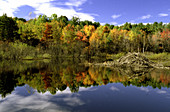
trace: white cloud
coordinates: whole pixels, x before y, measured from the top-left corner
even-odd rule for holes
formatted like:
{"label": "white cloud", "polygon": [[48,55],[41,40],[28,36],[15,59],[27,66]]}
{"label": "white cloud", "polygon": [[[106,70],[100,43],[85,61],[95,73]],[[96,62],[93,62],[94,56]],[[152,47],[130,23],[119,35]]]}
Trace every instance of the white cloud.
{"label": "white cloud", "polygon": [[139,19],[148,19],[152,17],[152,16],[148,14],[148,15],[143,16]]}
{"label": "white cloud", "polygon": [[110,22],[111,25],[117,25],[119,23],[115,22]]}
{"label": "white cloud", "polygon": [[[111,22],[107,24],[114,25],[118,25],[118,23],[116,22]],[[100,23],[102,26],[106,24],[107,23]]]}
{"label": "white cloud", "polygon": [[125,24],[126,23],[120,23],[122,24],[118,24],[117,26],[121,26]]}
{"label": "white cloud", "polygon": [[135,20],[132,20],[127,23],[135,23]]}
{"label": "white cloud", "polygon": [[48,15],[46,16],[50,16],[54,13],[55,13],[59,16],[64,15],[68,17],[70,19],[74,16],[76,16],[80,18],[80,20],[83,20],[81,21],[85,20],[89,20],[94,22],[94,20],[95,18],[90,14],[85,13],[77,12],[73,9],[66,9],[55,7],[51,7],[50,4],[45,4],[41,5],[40,7],[38,7],[36,12],[35,13],[39,14],[43,14],[41,13]]}
{"label": "white cloud", "polygon": [[165,17],[169,15],[164,13],[159,13],[161,14],[157,14],[161,17]]}
{"label": "white cloud", "polygon": [[[139,23],[135,22],[133,20],[127,23],[133,24],[132,25],[141,23],[140,21]],[[142,23],[144,25],[150,24],[154,24],[151,22],[147,22],[149,23]],[[125,24],[126,23],[121,23],[123,24],[118,24],[118,26],[121,26]],[[162,23],[165,24],[166,24],[166,23]],[[167,24],[168,24],[169,23],[167,23]]]}
{"label": "white cloud", "polygon": [[102,23],[102,22],[99,24],[104,25],[107,23]]}
{"label": "white cloud", "polygon": [[57,5],[61,5],[73,7],[73,6],[78,7],[79,7],[87,1],[88,0],[69,0],[65,2],[58,2],[54,4]]}
{"label": "white cloud", "polygon": [[118,15],[114,15],[110,16],[114,19],[116,19],[122,16],[119,14]]}
{"label": "white cloud", "polygon": [[75,11],[77,10],[73,8],[73,6],[77,7],[77,8],[86,2],[88,0],[69,0],[66,2],[59,5],[63,5],[67,6],[67,8],[63,8],[54,6],[54,4],[50,2],[55,1],[53,0],[1,0],[0,3],[0,15],[4,14],[2,13],[7,13],[8,16],[10,16],[14,17],[14,13],[18,10],[19,7],[26,5],[33,7],[36,11],[35,12],[37,15],[42,14],[46,14],[44,15],[50,16],[55,13],[59,16],[63,15],[68,17],[70,20],[73,16],[77,16],[82,20],[89,20],[94,22],[95,18],[93,17],[95,16],[94,14],[79,12]]}
{"label": "white cloud", "polygon": [[49,3],[54,0],[40,0],[42,1],[38,0],[1,0],[0,3],[0,15],[4,14],[2,13],[6,13],[9,15],[7,16],[12,16],[13,17],[14,16],[14,12],[18,10],[19,7],[26,5],[28,5],[35,8],[39,7],[39,5],[47,3]]}
{"label": "white cloud", "polygon": [[[151,22],[147,22],[149,23],[143,23],[143,25],[152,24],[154,23]],[[139,23],[138,22],[138,24],[139,24]]]}
{"label": "white cloud", "polygon": [[82,8],[78,8],[75,10],[79,11],[84,10]]}
{"label": "white cloud", "polygon": [[69,6],[73,6],[78,7],[85,3],[87,0],[70,0],[67,2],[65,2],[65,5]]}
{"label": "white cloud", "polygon": [[[116,22],[111,22],[107,24],[113,25],[118,25],[118,23]],[[104,22],[99,23],[102,25],[105,25],[107,23]]]}

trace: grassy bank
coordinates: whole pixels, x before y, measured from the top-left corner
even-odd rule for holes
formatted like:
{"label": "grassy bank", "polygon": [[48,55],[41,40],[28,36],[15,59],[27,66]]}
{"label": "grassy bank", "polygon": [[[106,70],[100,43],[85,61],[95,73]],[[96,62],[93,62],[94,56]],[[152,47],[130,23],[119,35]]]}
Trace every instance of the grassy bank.
{"label": "grassy bank", "polygon": [[162,53],[157,53],[159,54],[148,52],[150,53],[145,53],[145,56],[149,59],[153,61],[164,65],[165,66],[166,66],[170,67],[170,53],[164,53],[166,52]]}
{"label": "grassy bank", "polygon": [[0,59],[3,60],[18,60],[27,59],[29,60],[34,59],[38,59],[47,58],[47,55],[49,58],[49,55],[44,52],[39,50],[39,49],[36,48],[20,42],[15,42],[17,43],[6,43],[0,44]]}
{"label": "grassy bank", "polygon": [[170,62],[170,53],[157,53],[159,54],[148,52],[150,53],[145,53],[145,56],[151,60],[169,60]]}
{"label": "grassy bank", "polygon": [[[144,52],[144,57],[145,55],[148,59],[153,60],[163,60],[161,61],[165,60],[168,61],[166,60],[170,60],[170,53],[162,52],[164,53],[160,53],[156,54],[158,53],[147,52],[145,54]],[[119,59],[121,57],[126,55],[126,53],[121,53],[123,52],[116,54],[108,54],[106,55],[106,59]]]}
{"label": "grassy bank", "polygon": [[0,44],[0,60],[37,60],[48,59],[65,58],[70,58],[85,57],[83,56],[85,55],[78,51],[77,52],[64,46],[65,45],[60,45],[48,46],[48,48],[44,48],[44,46],[35,46],[37,47],[30,46],[24,43],[20,42],[15,42],[7,43],[3,42],[1,43]]}

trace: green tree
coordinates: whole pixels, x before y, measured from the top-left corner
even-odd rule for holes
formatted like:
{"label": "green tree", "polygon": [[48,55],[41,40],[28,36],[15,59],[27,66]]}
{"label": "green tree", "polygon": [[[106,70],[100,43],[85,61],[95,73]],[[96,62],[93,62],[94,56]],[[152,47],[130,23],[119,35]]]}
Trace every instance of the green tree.
{"label": "green tree", "polygon": [[57,14],[52,14],[51,16],[51,20],[57,20]]}
{"label": "green tree", "polygon": [[80,18],[76,17],[73,16],[72,18],[68,23],[75,26],[80,24]]}
{"label": "green tree", "polygon": [[96,28],[100,26],[100,23],[98,22],[94,22],[93,25],[95,28],[96,29],[98,29]]}
{"label": "green tree", "polygon": [[18,28],[16,22],[17,21],[14,21],[11,17],[7,17],[7,15],[5,14],[2,16],[0,16],[0,40],[7,41],[13,41],[18,38],[18,33],[17,35]]}
{"label": "green tree", "polygon": [[132,29],[132,27],[131,23],[126,22],[123,26],[123,30],[128,30],[128,31]]}
{"label": "green tree", "polygon": [[68,18],[65,16],[61,16],[57,19],[58,21],[62,27],[63,29],[68,23]]}
{"label": "green tree", "polygon": [[49,21],[49,18],[45,15],[39,15],[38,20],[37,18],[36,24],[38,25],[42,23],[45,23]]}

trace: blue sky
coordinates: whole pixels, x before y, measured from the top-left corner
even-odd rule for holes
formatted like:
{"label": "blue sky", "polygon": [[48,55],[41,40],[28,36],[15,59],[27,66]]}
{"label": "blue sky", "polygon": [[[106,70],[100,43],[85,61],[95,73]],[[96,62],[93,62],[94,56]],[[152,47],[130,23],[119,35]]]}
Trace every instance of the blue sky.
{"label": "blue sky", "polygon": [[152,23],[156,21],[159,22],[169,23],[170,21],[170,0],[0,0],[0,15],[4,14],[2,13],[7,13],[8,16],[16,17],[20,17],[28,19],[36,17],[41,14],[46,14],[49,18],[52,14],[56,13],[59,16],[64,15],[71,19],[73,15],[74,16],[78,16],[81,20],[87,20],[99,22],[103,24],[107,23],[116,25],[120,25],[126,23],[124,22],[139,23],[141,22],[146,23]]}

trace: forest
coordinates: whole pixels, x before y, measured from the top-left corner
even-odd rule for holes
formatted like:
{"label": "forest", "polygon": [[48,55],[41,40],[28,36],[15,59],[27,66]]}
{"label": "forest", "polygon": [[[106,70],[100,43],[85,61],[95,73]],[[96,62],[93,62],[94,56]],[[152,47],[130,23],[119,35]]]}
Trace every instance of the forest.
{"label": "forest", "polygon": [[27,20],[23,18],[9,17],[5,14],[0,17],[0,60],[7,59],[17,60],[18,59],[34,59],[53,58],[55,59],[59,57],[82,57],[89,58],[95,56],[102,57],[106,57],[106,55],[113,54],[132,52],[139,52],[143,53],[147,52],[160,53],[165,52],[170,53],[170,23],[165,24],[162,22],[155,22],[152,24],[142,24],[144,23],[132,24],[127,22],[123,25],[119,26],[116,26],[108,24],[102,25],[98,22],[93,22],[86,20],[82,21],[77,17],[73,17],[69,20],[66,16],[62,16],[58,17],[57,14],[52,14],[50,18],[45,15],[41,15],[38,17],[33,19]]}

